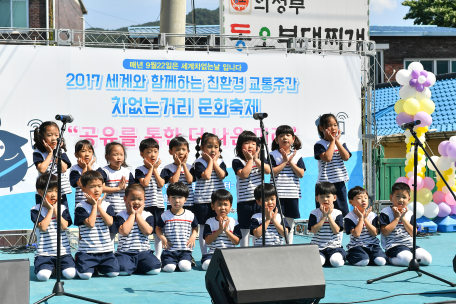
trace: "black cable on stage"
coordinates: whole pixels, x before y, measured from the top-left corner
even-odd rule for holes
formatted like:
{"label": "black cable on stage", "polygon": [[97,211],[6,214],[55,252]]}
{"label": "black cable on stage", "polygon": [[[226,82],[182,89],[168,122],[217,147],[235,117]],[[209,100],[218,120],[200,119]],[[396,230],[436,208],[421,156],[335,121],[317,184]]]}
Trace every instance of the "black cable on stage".
{"label": "black cable on stage", "polygon": [[409,293],[397,294],[384,297],[380,298],[367,300],[350,302],[342,302],[324,303],[320,303],[323,304],[350,304],[361,303],[377,301],[386,299],[399,296],[421,295],[443,294],[456,294],[456,291],[449,291],[445,292],[431,292],[413,293]]}

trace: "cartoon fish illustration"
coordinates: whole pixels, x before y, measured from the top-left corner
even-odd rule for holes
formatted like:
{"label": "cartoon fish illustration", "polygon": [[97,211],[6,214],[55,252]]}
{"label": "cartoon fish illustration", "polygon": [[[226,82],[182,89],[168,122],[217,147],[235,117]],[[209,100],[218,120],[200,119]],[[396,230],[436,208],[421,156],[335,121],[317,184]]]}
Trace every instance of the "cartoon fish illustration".
{"label": "cartoon fish illustration", "polygon": [[0,130],[0,188],[9,188],[11,192],[14,185],[18,184],[23,179],[26,174],[28,169],[26,157],[21,148],[24,145],[29,141],[24,138],[11,133],[7,131]]}

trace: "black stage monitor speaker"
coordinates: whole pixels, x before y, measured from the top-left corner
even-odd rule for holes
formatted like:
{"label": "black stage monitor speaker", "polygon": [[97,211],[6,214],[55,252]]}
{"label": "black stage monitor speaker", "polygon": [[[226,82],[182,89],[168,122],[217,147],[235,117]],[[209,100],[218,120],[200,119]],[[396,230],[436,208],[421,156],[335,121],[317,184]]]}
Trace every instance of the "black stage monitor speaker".
{"label": "black stage monitor speaker", "polygon": [[205,277],[206,287],[214,304],[249,303],[318,303],[325,295],[325,281],[318,248],[316,245],[305,244],[297,245],[233,248],[215,251]]}
{"label": "black stage monitor speaker", "polygon": [[0,303],[17,304],[25,304],[29,303],[29,290],[30,286],[29,282],[30,278],[30,264],[29,259],[16,259],[12,260],[0,260]]}

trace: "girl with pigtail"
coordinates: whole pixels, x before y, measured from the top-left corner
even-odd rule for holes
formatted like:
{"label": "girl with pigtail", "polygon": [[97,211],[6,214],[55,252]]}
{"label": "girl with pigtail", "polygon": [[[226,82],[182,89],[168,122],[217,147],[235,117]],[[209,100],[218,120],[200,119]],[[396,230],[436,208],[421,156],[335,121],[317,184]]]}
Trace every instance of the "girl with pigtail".
{"label": "girl with pigtail", "polygon": [[197,139],[196,150],[196,159],[191,170],[192,175],[195,176],[196,182],[194,196],[194,213],[198,221],[200,230],[199,235],[199,240],[201,251],[203,255],[207,253],[207,246],[203,237],[205,224],[208,219],[217,216],[211,206],[211,196],[214,191],[221,189],[225,189],[223,179],[228,176],[226,165],[222,159],[221,154],[221,140],[214,134],[207,132]]}

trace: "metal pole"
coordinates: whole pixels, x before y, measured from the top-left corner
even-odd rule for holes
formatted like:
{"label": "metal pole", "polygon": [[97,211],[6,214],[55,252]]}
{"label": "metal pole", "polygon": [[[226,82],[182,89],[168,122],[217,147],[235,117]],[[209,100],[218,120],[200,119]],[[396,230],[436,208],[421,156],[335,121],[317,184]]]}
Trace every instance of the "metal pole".
{"label": "metal pole", "polygon": [[[262,210],[262,245],[265,246],[265,235],[266,231],[265,224],[265,209],[264,180],[264,172],[265,174],[264,167],[264,152],[265,140],[263,136],[261,139],[260,153],[261,167],[261,185],[262,189],[261,194],[262,206],[261,204]],[[261,119],[260,124],[262,124],[262,120]]]}
{"label": "metal pole", "polygon": [[[185,38],[183,38],[185,33],[186,17],[186,0],[161,0],[160,27],[160,33],[173,34],[181,34],[177,37],[170,36],[166,38],[164,45],[168,44],[169,46],[185,46]],[[182,47],[178,50],[186,50]]]}
{"label": "metal pole", "polygon": [[46,37],[47,43],[45,44],[49,45],[49,15],[50,11],[49,10],[49,0],[46,0],[46,27],[45,25],[46,29]]}

